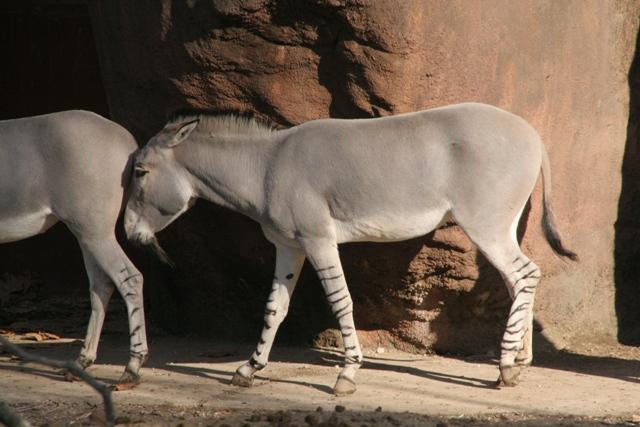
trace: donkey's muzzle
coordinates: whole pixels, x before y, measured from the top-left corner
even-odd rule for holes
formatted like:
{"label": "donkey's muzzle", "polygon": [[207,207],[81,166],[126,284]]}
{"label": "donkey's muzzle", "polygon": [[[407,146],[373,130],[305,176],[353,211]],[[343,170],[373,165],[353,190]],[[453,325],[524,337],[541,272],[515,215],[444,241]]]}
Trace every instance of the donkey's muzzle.
{"label": "donkey's muzzle", "polygon": [[166,252],[160,245],[158,240],[155,235],[141,232],[136,232],[131,236],[129,236],[129,240],[136,246],[146,248],[151,252],[162,262],[174,269],[175,265]]}

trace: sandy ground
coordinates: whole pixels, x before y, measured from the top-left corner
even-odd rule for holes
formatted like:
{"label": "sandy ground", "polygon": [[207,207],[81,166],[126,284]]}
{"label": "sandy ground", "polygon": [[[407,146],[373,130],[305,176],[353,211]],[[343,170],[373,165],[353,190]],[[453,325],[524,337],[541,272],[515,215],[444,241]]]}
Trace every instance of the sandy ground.
{"label": "sandy ground", "polygon": [[[622,424],[633,422],[635,413],[640,411],[640,353],[637,348],[622,347],[586,350],[579,354],[565,352],[545,353],[537,358],[536,364],[523,373],[521,384],[514,388],[497,389],[494,385],[498,373],[495,360],[485,356],[468,357],[464,359],[429,355],[421,356],[387,351],[383,353],[369,352],[358,378],[358,390],[355,395],[337,398],[330,393],[340,362],[339,353],[329,350],[276,347],[272,354],[272,361],[250,390],[229,385],[233,371],[250,355],[251,347],[216,343],[211,341],[166,336],[152,340],[150,360],[142,371],[143,383],[134,390],[115,392],[113,396],[121,422],[157,424],[238,425],[479,425],[498,422],[520,425],[585,425]],[[52,370],[33,365],[21,365],[7,353],[0,354],[0,397],[34,424],[95,424],[101,407],[101,399],[86,384],[65,382]],[[113,382],[119,377],[127,356],[127,345],[120,337],[108,336],[102,342],[98,363],[89,369],[91,373],[104,381]],[[21,341],[25,347],[39,354],[55,358],[73,358],[81,346],[77,340],[63,339],[37,343]]]}

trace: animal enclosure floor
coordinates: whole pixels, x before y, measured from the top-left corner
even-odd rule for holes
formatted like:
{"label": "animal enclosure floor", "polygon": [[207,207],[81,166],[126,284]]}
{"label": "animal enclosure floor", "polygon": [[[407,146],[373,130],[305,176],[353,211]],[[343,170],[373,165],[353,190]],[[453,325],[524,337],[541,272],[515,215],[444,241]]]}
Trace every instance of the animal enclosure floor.
{"label": "animal enclosure floor", "polygon": [[[113,392],[117,412],[132,423],[166,424],[225,425],[482,425],[499,421],[515,425],[592,425],[627,423],[635,420],[634,414],[640,411],[640,362],[638,348],[621,347],[606,354],[576,354],[559,352],[539,356],[535,365],[523,372],[521,384],[514,388],[496,389],[494,384],[498,374],[495,360],[480,356],[463,359],[437,356],[418,356],[399,352],[367,353],[364,365],[358,375],[358,389],[355,395],[337,398],[330,393],[341,362],[339,354],[333,351],[296,348],[275,348],[272,361],[249,390],[229,385],[234,370],[250,355],[251,347],[216,343],[200,339],[179,338],[164,336],[150,341],[151,358],[142,371],[143,382],[133,390]],[[79,425],[95,423],[89,415],[101,409],[101,399],[86,384],[64,382],[55,371],[35,365],[21,365],[6,352],[0,355],[0,397],[35,425],[53,421]],[[99,361],[89,370],[93,375],[107,382],[115,382],[121,373],[128,354],[127,343],[116,336],[107,336],[101,343]],[[73,358],[81,346],[77,340],[61,339],[41,342],[18,341],[31,351],[53,358]],[[335,412],[336,405],[345,406],[345,412]]]}

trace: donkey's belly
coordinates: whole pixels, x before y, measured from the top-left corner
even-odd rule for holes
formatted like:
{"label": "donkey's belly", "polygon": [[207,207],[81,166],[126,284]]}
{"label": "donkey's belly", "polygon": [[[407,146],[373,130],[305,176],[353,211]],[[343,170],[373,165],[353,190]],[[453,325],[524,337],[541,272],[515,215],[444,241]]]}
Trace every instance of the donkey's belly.
{"label": "donkey's belly", "polygon": [[338,243],[360,241],[385,242],[398,241],[406,240],[427,234],[435,229],[446,221],[450,216],[447,209],[443,208],[438,210],[433,210],[420,214],[381,214],[365,218],[360,218],[349,221],[335,220],[337,235],[337,239]]}
{"label": "donkey's belly", "polygon": [[0,243],[5,243],[24,239],[44,232],[58,221],[56,217],[52,215],[51,211],[47,208],[40,211],[23,214],[16,216],[0,216]]}

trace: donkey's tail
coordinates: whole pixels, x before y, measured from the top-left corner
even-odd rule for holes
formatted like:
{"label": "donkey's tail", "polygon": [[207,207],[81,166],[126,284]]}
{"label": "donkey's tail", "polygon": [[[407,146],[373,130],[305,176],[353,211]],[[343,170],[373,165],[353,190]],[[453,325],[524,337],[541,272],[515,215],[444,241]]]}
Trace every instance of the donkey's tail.
{"label": "donkey's tail", "polygon": [[555,218],[551,206],[551,178],[549,158],[544,145],[541,145],[542,151],[542,162],[541,166],[543,186],[543,206],[542,225],[545,236],[553,251],[562,256],[567,257],[575,261],[578,259],[577,254],[563,246],[562,242],[555,223]]}

